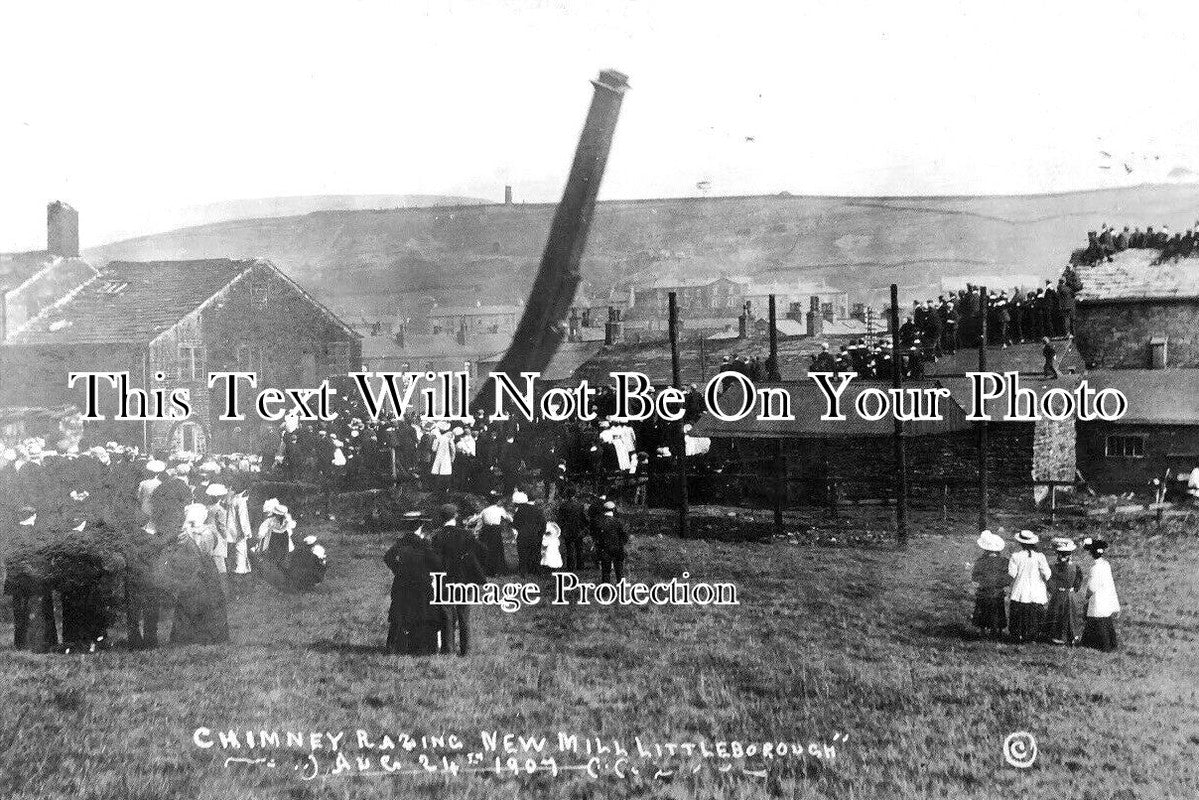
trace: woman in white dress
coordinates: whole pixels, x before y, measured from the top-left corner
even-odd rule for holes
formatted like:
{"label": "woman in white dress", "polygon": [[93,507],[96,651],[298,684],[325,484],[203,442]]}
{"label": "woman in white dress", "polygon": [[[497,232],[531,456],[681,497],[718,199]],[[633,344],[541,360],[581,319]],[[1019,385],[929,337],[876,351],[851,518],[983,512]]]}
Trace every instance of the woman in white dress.
{"label": "woman in white dress", "polygon": [[455,451],[453,434],[446,423],[438,423],[434,430],[431,445],[433,457],[430,469],[431,489],[447,494],[451,488]]}
{"label": "woman in white dress", "polygon": [[1086,589],[1086,613],[1083,631],[1079,644],[1106,652],[1114,651],[1118,648],[1117,636],[1114,622],[1121,610],[1115,587],[1110,564],[1104,556],[1109,544],[1103,539],[1086,539],[1083,545],[1094,559]]}
{"label": "woman in white dress", "polygon": [[561,527],[555,522],[546,522],[545,531],[542,540],[542,555],[540,563],[542,567],[552,572],[561,570],[563,565],[560,546],[561,534]]}
{"label": "woman in white dress", "polygon": [[1035,641],[1040,636],[1048,603],[1047,581],[1051,575],[1051,570],[1045,555],[1037,550],[1040,538],[1029,530],[1022,530],[1015,537],[1015,541],[1023,547],[1009,558],[1008,572],[1012,580],[1009,611],[1009,633],[1016,642]]}

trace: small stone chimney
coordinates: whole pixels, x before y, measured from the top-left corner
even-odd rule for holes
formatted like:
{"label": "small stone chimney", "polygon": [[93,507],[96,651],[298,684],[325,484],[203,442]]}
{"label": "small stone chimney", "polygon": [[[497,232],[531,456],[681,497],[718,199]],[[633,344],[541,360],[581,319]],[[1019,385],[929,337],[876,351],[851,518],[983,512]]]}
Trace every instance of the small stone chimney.
{"label": "small stone chimney", "polygon": [[752,328],[751,306],[749,301],[743,302],[743,309],[741,314],[738,318],[738,337],[742,339],[749,338]]}
{"label": "small stone chimney", "polygon": [[69,205],[60,201],[55,201],[47,205],[47,248],[49,255],[56,257],[79,257],[78,213]]}
{"label": "small stone chimney", "polygon": [[1149,344],[1149,369],[1165,369],[1168,365],[1168,337],[1160,336],[1158,337],[1151,337]]}
{"label": "small stone chimney", "polygon": [[608,320],[605,327],[605,345],[611,345],[623,342],[624,336],[623,321],[621,315],[621,311],[617,308],[609,306],[608,311]]}
{"label": "small stone chimney", "polygon": [[579,312],[577,307],[571,307],[568,323],[568,341],[575,342],[579,340],[579,333],[580,321]]}
{"label": "small stone chimney", "polygon": [[810,301],[810,309],[806,316],[807,335],[817,337],[823,335],[823,328],[824,318],[821,307],[820,298],[817,296],[811,296]]}
{"label": "small stone chimney", "polygon": [[402,349],[405,347],[406,321],[397,322],[396,330],[394,335],[396,344]]}
{"label": "small stone chimney", "polygon": [[504,204],[510,206],[513,202],[512,186],[507,184],[504,188]]}

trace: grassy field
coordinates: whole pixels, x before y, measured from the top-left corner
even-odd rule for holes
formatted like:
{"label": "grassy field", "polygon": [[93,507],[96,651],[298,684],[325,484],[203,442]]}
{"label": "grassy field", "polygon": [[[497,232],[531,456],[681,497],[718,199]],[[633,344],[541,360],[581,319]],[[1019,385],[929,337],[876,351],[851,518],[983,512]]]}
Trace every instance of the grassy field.
{"label": "grassy field", "polygon": [[[231,646],[47,657],[0,649],[0,798],[410,798],[619,797],[1052,798],[1199,798],[1199,560],[1194,539],[1120,530],[1112,564],[1126,611],[1120,623],[1123,649],[1114,655],[1036,645],[1019,647],[975,640],[969,626],[968,563],[975,555],[970,534],[917,536],[907,552],[785,542],[728,544],[649,536],[636,539],[630,578],[666,580],[688,570],[694,580],[728,580],[739,586],[741,606],[733,608],[530,607],[512,614],[485,608],[475,618],[476,653],[465,659],[388,657],[381,653],[390,577],[380,561],[381,543],[361,536],[332,545],[330,577],[317,593],[289,598],[263,589],[233,610]],[[373,738],[457,733],[478,750],[480,730],[549,737],[553,751],[559,730],[631,742],[816,742],[833,746],[835,757],[774,758],[763,776],[718,771],[719,758],[649,759],[674,767],[674,776],[587,774],[578,770],[536,774],[380,775],[376,752],[367,775],[323,775],[313,780],[274,747],[275,767],[223,762],[255,753],[195,747],[192,733],[198,728],[346,733],[343,748],[363,728]],[[1031,769],[1015,769],[1002,758],[1004,738],[1021,729],[1035,735],[1040,753]],[[322,771],[334,764],[332,751],[317,750]]]}

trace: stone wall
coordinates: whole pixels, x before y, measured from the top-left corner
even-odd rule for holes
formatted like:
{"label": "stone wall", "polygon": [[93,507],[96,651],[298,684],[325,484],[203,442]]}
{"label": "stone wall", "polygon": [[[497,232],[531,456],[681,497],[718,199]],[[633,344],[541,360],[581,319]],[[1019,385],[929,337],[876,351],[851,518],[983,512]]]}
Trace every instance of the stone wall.
{"label": "stone wall", "polygon": [[[1152,490],[1149,485],[1153,478],[1163,478],[1167,470],[1188,472],[1199,464],[1199,425],[1154,425],[1114,424],[1098,421],[1089,423],[1080,423],[1077,449],[1079,466],[1084,478],[1098,493],[1122,493],[1131,491],[1143,495],[1151,494]],[[1106,455],[1107,438],[1111,435],[1144,437],[1143,455],[1139,457],[1111,456]]]}
{"label": "stone wall", "polygon": [[1083,303],[1078,306],[1076,325],[1076,343],[1086,363],[1103,368],[1150,368],[1149,342],[1152,337],[1167,337],[1168,367],[1199,367],[1199,299],[1182,301],[1130,301],[1115,303]]}
{"label": "stone wall", "polygon": [[[839,500],[881,500],[893,497],[894,475],[894,451],[891,437],[853,437],[824,440],[797,439],[784,441],[790,486],[789,501],[792,505],[820,505],[826,503],[831,485]],[[978,438],[975,430],[950,434],[912,437],[905,440],[909,497],[914,501],[940,501],[947,490],[953,506],[978,502]],[[1034,457],[1034,425],[1030,423],[1005,423],[988,425],[988,485],[991,492],[1031,498]],[[737,450],[742,460],[742,482],[747,501],[769,502],[773,484],[773,465],[770,459],[775,447],[773,440],[737,440]],[[713,443],[717,454],[726,443]]]}

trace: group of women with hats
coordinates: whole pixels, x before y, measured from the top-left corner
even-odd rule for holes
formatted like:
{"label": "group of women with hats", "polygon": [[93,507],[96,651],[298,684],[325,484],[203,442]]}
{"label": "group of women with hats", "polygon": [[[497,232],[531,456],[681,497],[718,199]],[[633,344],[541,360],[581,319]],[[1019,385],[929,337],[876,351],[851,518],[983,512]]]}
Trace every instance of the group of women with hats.
{"label": "group of women with hats", "polygon": [[1077,546],[1072,539],[1061,537],[1052,539],[1053,564],[1040,549],[1040,537],[1028,530],[1018,532],[1013,539],[1019,549],[1006,560],[1001,555],[1007,544],[1001,536],[988,530],[980,534],[976,544],[983,552],[973,565],[972,578],[977,587],[972,622],[991,637],[1000,638],[1006,629],[1011,640],[1017,642],[1044,641],[1056,644],[1086,646],[1105,651],[1115,651],[1117,643],[1114,621],[1120,609],[1110,565],[1104,556],[1108,546],[1107,541],[1086,539],[1083,546],[1094,559],[1085,586],[1085,621],[1080,635],[1076,628],[1075,595],[1084,588],[1083,570],[1072,561]]}

